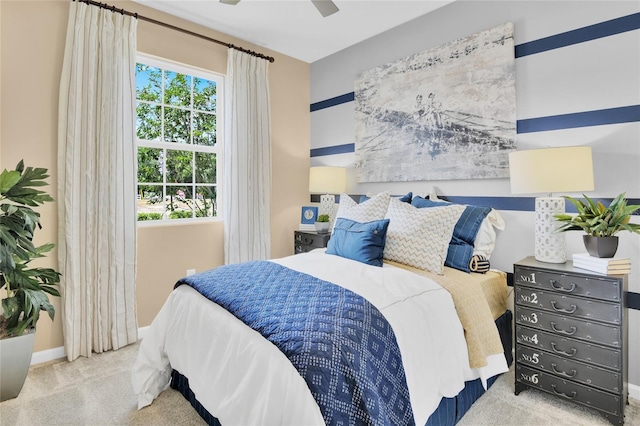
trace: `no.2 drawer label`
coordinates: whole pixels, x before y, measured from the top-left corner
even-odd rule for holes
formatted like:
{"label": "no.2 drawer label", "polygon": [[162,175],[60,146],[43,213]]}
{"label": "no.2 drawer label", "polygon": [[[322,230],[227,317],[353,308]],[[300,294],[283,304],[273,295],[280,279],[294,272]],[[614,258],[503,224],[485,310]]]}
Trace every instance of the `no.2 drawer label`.
{"label": "no.2 drawer label", "polygon": [[536,304],[537,306],[538,301],[536,293],[531,293],[529,294],[520,294],[520,301],[526,303],[532,304]]}

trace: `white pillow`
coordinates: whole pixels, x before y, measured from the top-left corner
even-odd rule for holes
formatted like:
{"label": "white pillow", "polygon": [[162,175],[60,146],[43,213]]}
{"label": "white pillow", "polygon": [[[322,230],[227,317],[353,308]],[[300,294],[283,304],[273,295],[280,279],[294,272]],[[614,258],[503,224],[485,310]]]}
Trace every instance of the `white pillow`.
{"label": "white pillow", "polygon": [[447,206],[419,209],[411,205],[392,198],[389,203],[386,218],[390,219],[383,258],[439,274],[444,273],[444,264],[454,227],[466,206],[454,204]]}
{"label": "white pillow", "polygon": [[[474,243],[473,255],[480,255],[485,257],[488,261],[495,247],[497,235],[494,228],[501,230],[505,230],[505,223],[498,211],[492,208],[489,214],[483,220],[478,230]],[[434,189],[433,188],[429,195],[429,200],[433,201],[448,202],[445,200],[439,199]]]}
{"label": "white pillow", "polygon": [[359,204],[348,195],[344,193],[340,194],[340,200],[336,216],[336,218],[344,218],[363,223],[384,219],[390,199],[390,191],[386,191],[378,194],[372,197],[368,200]]}

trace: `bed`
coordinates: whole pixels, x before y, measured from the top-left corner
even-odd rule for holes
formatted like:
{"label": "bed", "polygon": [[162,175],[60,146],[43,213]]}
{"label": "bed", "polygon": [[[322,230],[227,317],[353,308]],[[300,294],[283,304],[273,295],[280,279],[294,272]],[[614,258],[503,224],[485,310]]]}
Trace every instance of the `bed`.
{"label": "bed", "polygon": [[[496,271],[474,274],[443,266],[453,226],[460,215],[459,210],[447,232],[440,236],[429,236],[428,241],[444,237],[444,250],[434,264],[436,269],[411,266],[411,259],[401,262],[383,258],[383,253],[393,254],[382,233],[395,242],[402,231],[389,225],[411,222],[407,217],[359,222],[337,219],[328,248],[278,259],[222,267],[180,280],[143,338],[131,375],[139,409],[150,404],[169,384],[181,392],[209,424],[455,424],[472,404],[511,363],[511,314],[506,308],[506,274]],[[420,222],[430,221],[422,236],[439,226],[421,212]],[[438,207],[425,215],[441,215],[447,209]],[[341,238],[342,226],[348,221],[347,240]],[[389,216],[392,203],[385,195],[390,209],[376,215]],[[405,213],[410,207],[395,205]],[[413,246],[410,257],[421,250]]]}

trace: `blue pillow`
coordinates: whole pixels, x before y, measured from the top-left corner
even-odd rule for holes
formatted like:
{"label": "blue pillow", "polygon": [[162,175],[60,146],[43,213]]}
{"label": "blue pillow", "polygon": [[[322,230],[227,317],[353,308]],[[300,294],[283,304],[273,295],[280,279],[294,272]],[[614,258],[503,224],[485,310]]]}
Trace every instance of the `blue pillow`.
{"label": "blue pillow", "polygon": [[[395,197],[399,199],[400,201],[410,203],[412,202],[412,192],[410,192],[405,195],[400,197],[394,196]],[[365,195],[361,195],[360,198],[359,203],[362,203],[368,200],[371,197],[369,197]]]}
{"label": "blue pillow", "polygon": [[[445,265],[466,272],[471,272],[470,267],[470,262],[473,255],[475,238],[482,222],[492,209],[488,207],[472,206],[467,205],[465,209],[454,227],[452,238],[449,244]],[[450,205],[451,203],[439,201],[439,202],[428,200],[416,195],[411,203],[414,207],[421,208],[426,208]]]}
{"label": "blue pillow", "polygon": [[331,237],[328,244],[326,253],[336,255],[361,262],[367,264],[381,267],[383,263],[383,256],[389,219],[386,219],[363,223],[344,218],[338,218],[335,223]]}

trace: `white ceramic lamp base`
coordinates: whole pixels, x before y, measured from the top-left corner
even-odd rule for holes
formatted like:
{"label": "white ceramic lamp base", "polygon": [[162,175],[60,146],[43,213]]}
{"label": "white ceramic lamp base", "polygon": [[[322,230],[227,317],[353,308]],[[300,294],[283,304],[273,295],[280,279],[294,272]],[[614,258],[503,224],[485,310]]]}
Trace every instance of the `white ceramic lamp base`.
{"label": "white ceramic lamp base", "polygon": [[566,263],[566,239],[564,233],[555,231],[562,225],[553,216],[565,213],[565,202],[564,198],[558,197],[535,198],[535,259],[542,262],[551,263]]}
{"label": "white ceramic lamp base", "polygon": [[329,223],[333,223],[334,218],[335,214],[335,196],[331,194],[323,194],[320,198],[320,210],[319,214],[329,214]]}

